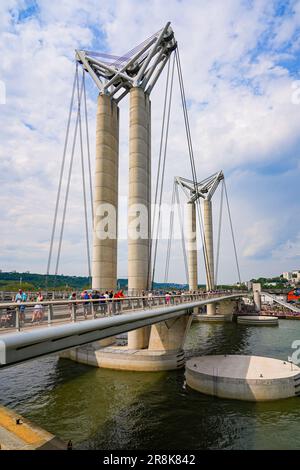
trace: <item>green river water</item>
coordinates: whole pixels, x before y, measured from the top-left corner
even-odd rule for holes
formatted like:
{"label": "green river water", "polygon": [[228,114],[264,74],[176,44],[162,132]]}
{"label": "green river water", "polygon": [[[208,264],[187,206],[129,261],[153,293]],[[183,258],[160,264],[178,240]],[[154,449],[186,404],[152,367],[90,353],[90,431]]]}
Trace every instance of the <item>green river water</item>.
{"label": "green river water", "polygon": [[[185,386],[184,370],[152,373],[126,372],[93,368],[53,356],[43,358],[0,371],[0,390],[1,404],[10,407],[52,433],[66,440],[72,439],[75,449],[175,449],[179,450],[208,449],[300,449],[300,397],[266,403],[254,403],[220,399],[203,395]],[[254,327],[239,325],[235,323],[215,324],[192,324],[185,347],[187,357],[211,354],[251,354],[267,356],[285,360],[292,354],[291,343],[300,338],[300,321],[281,320],[278,327]]]}

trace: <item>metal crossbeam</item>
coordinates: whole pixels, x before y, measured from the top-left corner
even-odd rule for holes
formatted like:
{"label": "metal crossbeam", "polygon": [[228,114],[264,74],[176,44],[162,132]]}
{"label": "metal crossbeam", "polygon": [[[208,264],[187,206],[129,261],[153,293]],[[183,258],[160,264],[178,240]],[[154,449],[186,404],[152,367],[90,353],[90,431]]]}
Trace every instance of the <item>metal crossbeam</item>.
{"label": "metal crossbeam", "polygon": [[179,176],[175,177],[175,181],[182,189],[189,200],[189,202],[195,202],[197,199],[202,198],[206,200],[211,200],[213,195],[215,192],[220,182],[224,179],[224,175],[222,171],[219,171],[211,176],[195,184],[193,181],[186,178],[180,177]]}
{"label": "metal crossbeam", "polygon": [[132,87],[142,87],[146,92],[150,93],[172,52],[177,47],[177,43],[174,37],[174,33],[169,22],[162,29],[153,35],[138,46],[125,54],[119,57],[105,53],[81,50],[76,50],[76,61],[81,64],[86,71],[90,74],[101,93],[111,95],[118,102],[129,92]]}

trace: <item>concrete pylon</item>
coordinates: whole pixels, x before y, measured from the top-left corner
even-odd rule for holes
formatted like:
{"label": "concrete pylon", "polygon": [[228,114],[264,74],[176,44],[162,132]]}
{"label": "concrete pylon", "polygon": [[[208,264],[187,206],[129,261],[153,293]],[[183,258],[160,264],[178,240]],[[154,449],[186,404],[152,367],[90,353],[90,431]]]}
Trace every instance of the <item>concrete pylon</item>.
{"label": "concrete pylon", "polygon": [[[211,200],[204,200],[204,229],[205,247],[206,269],[207,282],[206,283],[207,290],[209,291],[214,289],[214,264],[213,241],[213,233],[212,210],[212,204]],[[207,314],[212,315],[216,314],[216,304],[207,304]]]}
{"label": "concrete pylon", "polygon": [[194,291],[198,289],[198,284],[197,261],[197,247],[196,224],[196,208],[194,202],[188,202],[187,205],[187,247],[188,269],[188,274],[189,290]]}
{"label": "concrete pylon", "polygon": [[117,222],[118,200],[118,164],[119,120],[119,109],[116,103],[110,96],[103,94],[99,94],[97,106],[96,129],[96,156],[94,190],[94,221],[93,244],[92,273],[92,288],[103,291],[117,288]]}
{"label": "concrete pylon", "polygon": [[[128,291],[129,295],[141,295],[142,290],[147,290],[149,285],[149,275],[151,228],[150,224],[151,210],[151,134],[150,130],[151,116],[151,106],[149,95],[145,93],[143,89],[139,87],[133,87],[130,92],[130,122],[129,145],[129,190],[128,213]],[[148,347],[150,328],[142,328],[128,333],[128,347],[131,349],[142,349]]]}
{"label": "concrete pylon", "polygon": [[254,307],[256,312],[260,312],[261,310],[261,284],[259,283],[253,283],[252,285],[253,295]]}

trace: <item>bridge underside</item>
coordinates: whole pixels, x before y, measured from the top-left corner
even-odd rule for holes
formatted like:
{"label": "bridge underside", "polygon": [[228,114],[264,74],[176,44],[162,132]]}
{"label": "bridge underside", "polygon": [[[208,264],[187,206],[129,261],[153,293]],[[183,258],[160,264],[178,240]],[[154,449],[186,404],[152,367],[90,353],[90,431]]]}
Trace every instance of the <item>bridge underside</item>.
{"label": "bridge underside", "polygon": [[[191,322],[193,309],[212,303],[219,303],[226,300],[239,298],[241,293],[228,296],[152,309],[118,315],[108,318],[104,318],[58,326],[39,328],[33,331],[12,333],[0,336],[0,368],[12,365],[53,353],[61,352],[72,348],[76,348],[140,328],[153,326],[149,339],[148,349],[141,350],[141,355],[150,357],[159,355],[169,360],[172,354],[174,367],[167,368],[178,368],[178,358],[182,353],[184,341]],[[127,353],[137,357],[137,349],[127,349]],[[116,363],[114,368],[119,368],[120,355],[115,358]],[[136,370],[163,370],[165,366],[158,369],[145,368]]]}

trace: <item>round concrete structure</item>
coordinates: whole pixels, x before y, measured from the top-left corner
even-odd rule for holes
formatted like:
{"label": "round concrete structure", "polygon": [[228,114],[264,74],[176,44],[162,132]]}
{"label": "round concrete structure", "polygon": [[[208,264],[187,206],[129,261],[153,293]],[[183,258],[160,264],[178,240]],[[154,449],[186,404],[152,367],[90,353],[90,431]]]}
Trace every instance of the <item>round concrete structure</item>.
{"label": "round concrete structure", "polygon": [[120,370],[150,372],[165,371],[183,368],[185,364],[185,356],[183,350],[169,351],[155,351],[136,349],[138,350],[129,349],[125,346],[114,346],[102,347],[98,349],[89,344],[78,348],[73,348],[60,353],[60,357],[70,359],[76,362],[96,367]]}
{"label": "round concrete structure", "polygon": [[233,399],[248,401],[263,401],[276,400],[300,395],[300,368],[297,366],[286,361],[257,356],[225,355],[210,356],[195,357],[187,361],[186,366],[186,381],[189,387],[202,393],[219,397]]}
{"label": "round concrete structure", "polygon": [[251,316],[238,316],[237,319],[237,323],[241,324],[259,326],[275,326],[279,324],[279,322],[278,317],[266,316],[258,316],[255,315]]}
{"label": "round concrete structure", "polygon": [[216,315],[198,314],[197,315],[193,315],[193,322],[208,322],[212,323],[213,322],[218,322],[231,321],[232,317],[232,315],[215,314]]}

